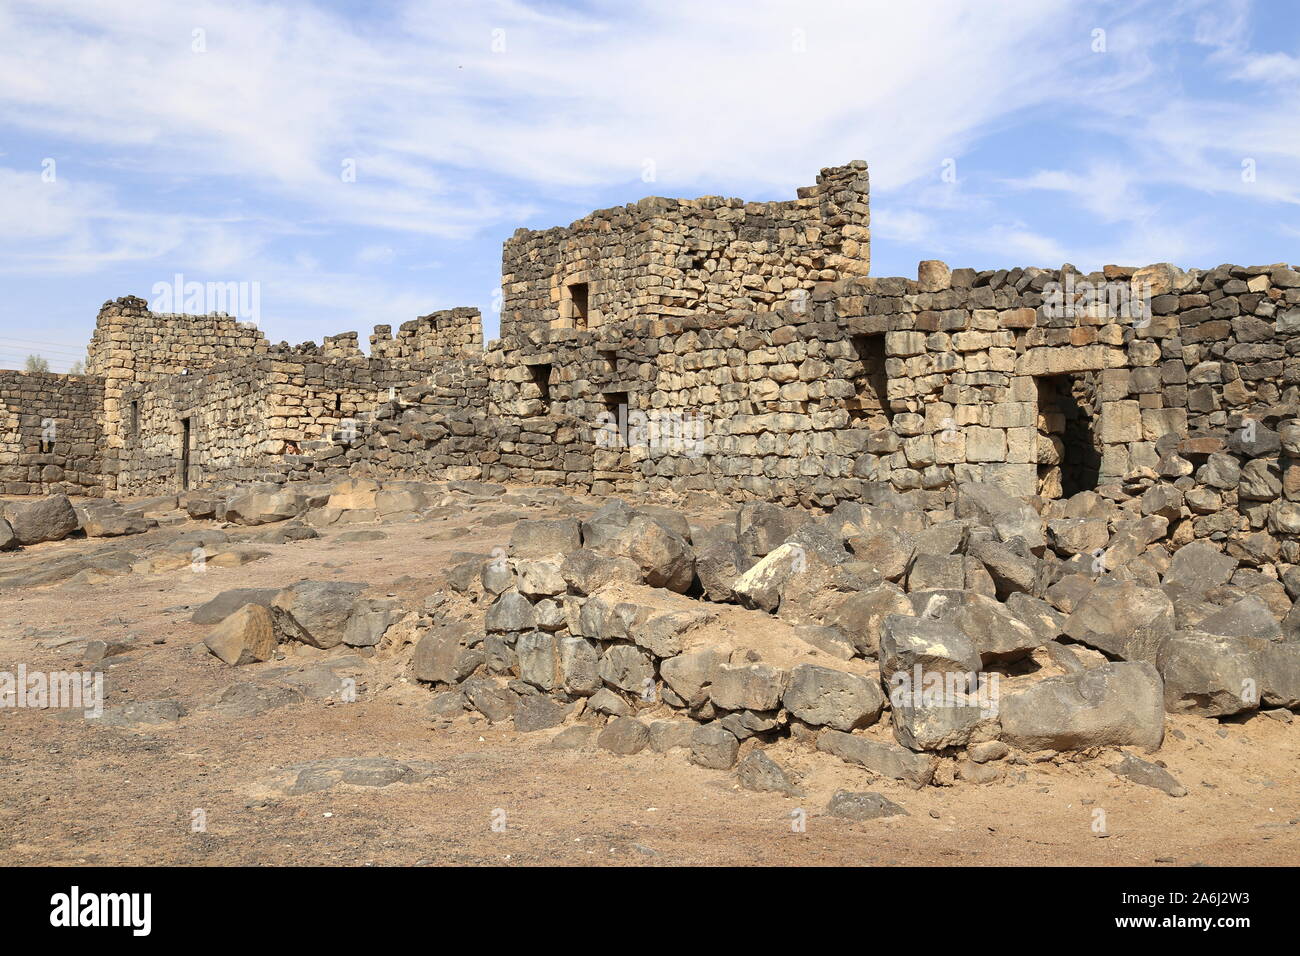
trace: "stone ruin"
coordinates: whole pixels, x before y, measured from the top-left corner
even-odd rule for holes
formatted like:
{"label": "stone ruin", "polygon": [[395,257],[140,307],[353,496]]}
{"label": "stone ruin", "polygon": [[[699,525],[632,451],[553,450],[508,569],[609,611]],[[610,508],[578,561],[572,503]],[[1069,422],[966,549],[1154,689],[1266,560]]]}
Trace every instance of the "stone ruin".
{"label": "stone ruin", "polygon": [[[556,743],[622,751],[684,747],[704,766],[732,767],[749,742],[790,735],[857,765],[916,784],[996,777],[990,765],[1028,752],[1160,747],[1166,711],[1218,718],[1300,705],[1300,311],[1300,272],[1288,264],[1184,270],[1171,265],[978,271],[922,261],[916,279],[870,277],[867,164],[828,168],[791,202],[648,199],[545,231],[520,230],[504,244],[500,339],[483,346],[480,313],[460,307],[374,331],[366,355],[353,332],[291,348],[225,316],[158,315],[130,296],[101,308],[85,377],[0,373],[0,492],[56,497],[7,505],[0,548],[31,544],[73,533],[127,535],[149,527],[146,511],[93,498],[162,496],[194,520],[323,528],[335,523],[419,514],[451,495],[486,501],[510,485],[551,487],[609,502],[579,517],[520,522],[498,555],[469,555],[447,571],[449,599],[415,610],[309,581],[230,611],[208,643],[229,664],[266,660],[279,642],[406,648],[412,678],[435,685],[447,716],[470,710],[532,730],[568,724]],[[760,754],[745,756],[746,775],[778,789],[792,784]],[[705,499],[734,509],[706,521],[688,507]],[[1158,768],[1127,755],[1131,774],[1160,780]],[[942,692],[931,700],[917,684],[937,675]],[[77,513],[61,494],[86,496]]]}

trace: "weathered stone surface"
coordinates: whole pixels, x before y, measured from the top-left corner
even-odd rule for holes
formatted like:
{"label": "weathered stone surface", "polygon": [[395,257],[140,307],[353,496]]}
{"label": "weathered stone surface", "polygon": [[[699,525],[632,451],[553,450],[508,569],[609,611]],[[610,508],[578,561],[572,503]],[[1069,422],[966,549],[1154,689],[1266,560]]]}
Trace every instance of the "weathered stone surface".
{"label": "weathered stone surface", "polygon": [[254,526],[286,520],[296,517],[306,510],[309,502],[306,496],[290,492],[266,492],[254,491],[236,497],[227,502],[225,514],[226,520],[240,524]]}
{"label": "weathered stone surface", "polygon": [[356,600],[344,629],[343,644],[354,647],[372,647],[378,645],[389,628],[404,616],[404,612],[399,601],[389,598],[363,599]]}
{"label": "weathered stone surface", "polygon": [[845,761],[862,767],[884,777],[901,780],[918,789],[929,784],[934,776],[938,761],[933,755],[915,753],[895,744],[876,741],[864,737],[830,729],[821,732],[817,739],[817,749],[836,756]]}
{"label": "weathered stone surface", "polygon": [[628,635],[633,642],[649,651],[656,657],[669,658],[682,653],[687,636],[696,629],[704,626],[716,619],[716,614],[706,610],[689,609],[655,614],[629,624]]}
{"label": "weathered stone surface", "polygon": [[746,502],[737,514],[737,541],[744,552],[757,558],[765,556],[788,539],[797,530],[813,520],[812,516],[801,509],[789,508],[765,502]]}
{"label": "weathered stone surface", "polygon": [[1144,661],[1108,663],[1079,674],[1047,678],[1019,693],[1004,697],[1000,702],[1001,738],[1013,747],[1024,750],[1080,750],[1096,746],[1140,746],[1150,751],[1158,748],[1163,739],[1164,725],[1163,683],[1154,665]]}
{"label": "weathered stone surface", "polygon": [[34,501],[10,501],[3,505],[4,516],[11,528],[14,536],[20,545],[31,545],[49,541],[62,540],[78,529],[79,522],[76,513],[67,496],[61,494]]}
{"label": "weathered stone surface", "polygon": [[792,715],[810,725],[831,727],[843,731],[869,726],[878,720],[884,705],[884,697],[878,683],[854,674],[817,665],[801,664],[790,670],[789,680],[782,697],[782,703]]}
{"label": "weathered stone surface", "polygon": [[664,681],[680,698],[688,703],[702,699],[708,686],[712,683],[720,667],[725,663],[726,657],[714,648],[705,647],[692,650],[662,662],[660,672]]}
{"label": "weathered stone surface", "polygon": [[1001,541],[1006,542],[1019,537],[1031,551],[1040,552],[1046,544],[1041,517],[1030,506],[993,485],[977,482],[967,482],[958,485],[956,512],[959,517],[973,518],[993,528]]}
{"label": "weathered stone surface", "polygon": [[516,524],[511,537],[509,548],[511,556],[523,558],[541,558],[566,555],[581,548],[580,527],[577,519],[563,518],[551,520],[531,519],[521,520]]}
{"label": "weathered stone surface", "polygon": [[631,560],[641,569],[645,583],[649,586],[663,588],[680,593],[688,592],[694,580],[695,558],[685,539],[664,527],[660,522],[647,517],[638,517],[633,519],[612,545],[616,553]]}
{"label": "weathered stone surface", "polygon": [[780,703],[789,677],[788,671],[762,664],[746,664],[742,665],[720,664],[712,673],[712,683],[709,690],[710,696],[715,705],[726,710],[745,710],[766,711],[775,709]]}
{"label": "weathered stone surface", "polygon": [[825,623],[845,634],[859,653],[867,657],[878,656],[880,639],[885,619],[891,615],[914,615],[913,606],[900,589],[893,585],[886,584],[868,590],[837,595],[830,601],[822,616]]}
{"label": "weathered stone surface", "polygon": [[691,747],[695,730],[699,725],[691,720],[685,719],[655,720],[649,724],[651,749],[657,752],[666,752],[674,749]]}
{"label": "weathered stone surface", "polygon": [[580,549],[566,555],[560,567],[560,572],[568,587],[580,595],[591,595],[610,585],[622,583],[633,584],[641,582],[641,572],[634,562],[626,558],[604,555],[588,549]]}
{"label": "weathered stone surface", "polygon": [[565,715],[564,708],[548,696],[540,694],[524,694],[516,700],[514,715],[515,728],[522,733],[530,733],[555,727],[562,723]]}
{"label": "weathered stone surface", "polygon": [[1256,649],[1246,641],[1195,631],[1186,631],[1172,635],[1161,648],[1158,665],[1164,684],[1165,705],[1170,713],[1190,713],[1208,717],[1224,716],[1258,708],[1260,700],[1260,677]]}
{"label": "weathered stone surface", "polygon": [[911,674],[918,665],[924,672],[978,672],[981,667],[980,656],[972,641],[954,626],[941,621],[896,615],[885,618],[880,645],[880,663],[882,678],[888,685],[895,673]]}
{"label": "weathered stone surface", "polygon": [[1221,552],[1207,541],[1196,541],[1185,545],[1176,551],[1163,581],[1166,585],[1175,586],[1191,594],[1200,595],[1226,582],[1238,564],[1237,560]]}
{"label": "weathered stone surface", "polygon": [[0,551],[11,550],[18,547],[20,543],[9,522],[0,516]]}
{"label": "weathered stone surface", "polygon": [[607,648],[600,659],[598,670],[600,677],[608,684],[621,690],[643,696],[653,689],[655,671],[654,660],[649,654],[640,648],[630,644],[616,644]]}
{"label": "weathered stone surface", "polygon": [[743,788],[757,792],[775,792],[792,795],[797,789],[794,783],[783,769],[760,749],[753,749],[741,760],[736,768],[737,780]]}
{"label": "weathered stone surface", "polygon": [[278,627],[287,638],[327,650],[343,642],[346,632],[346,625],[356,599],[368,586],[361,583],[305,580],[283,589],[273,599],[271,607]]}
{"label": "weathered stone surface", "polygon": [[235,611],[214,628],[203,640],[211,652],[226,663],[233,666],[271,660],[274,655],[278,641],[271,613],[267,608],[256,604],[247,604]]}
{"label": "weathered stone surface", "polygon": [[258,604],[269,608],[279,590],[274,588],[238,588],[221,592],[196,610],[191,617],[192,623],[204,625],[218,623],[246,604]]}
{"label": "weathered stone surface", "polygon": [[874,792],[854,792],[841,790],[834,794],[828,807],[829,813],[834,816],[857,821],[862,821],[900,815],[907,815],[907,811],[882,795]]}
{"label": "weathered stone surface", "polygon": [[488,632],[511,633],[532,630],[537,626],[536,615],[533,606],[526,598],[514,591],[502,593],[488,609],[485,616],[485,625]]}
{"label": "weathered stone surface", "polygon": [[735,765],[740,743],[734,735],[715,722],[696,726],[691,737],[691,763],[711,769],[726,770]]}
{"label": "weathered stone surface", "polygon": [[1126,661],[1155,661],[1162,643],[1172,634],[1174,627],[1174,612],[1172,602],[1164,592],[1155,588],[1146,588],[1123,582],[1097,586],[1091,590],[1066,621],[1064,633],[1071,638]]}
{"label": "weathered stone surface", "polygon": [[1174,797],[1186,796],[1188,791],[1163,767],[1127,753],[1116,763],[1109,767],[1116,775],[1141,785],[1160,790]]}
{"label": "weathered stone surface", "polygon": [[638,753],[648,745],[650,740],[650,729],[641,721],[631,717],[615,717],[606,726],[597,737],[597,746],[605,750],[624,755],[630,755]]}
{"label": "weathered stone surface", "polygon": [[416,644],[411,663],[412,674],[417,680],[436,683],[454,684],[465,680],[483,660],[482,656],[469,653],[470,631],[463,623],[443,622],[433,626],[424,633]]}

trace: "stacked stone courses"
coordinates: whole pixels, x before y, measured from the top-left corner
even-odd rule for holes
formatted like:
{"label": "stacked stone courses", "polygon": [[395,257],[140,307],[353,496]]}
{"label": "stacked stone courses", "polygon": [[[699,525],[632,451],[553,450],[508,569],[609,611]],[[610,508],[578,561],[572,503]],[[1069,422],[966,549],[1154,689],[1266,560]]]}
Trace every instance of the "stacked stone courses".
{"label": "stacked stone courses", "polygon": [[[923,261],[915,278],[870,276],[868,168],[856,162],[826,169],[792,201],[760,203],[710,197],[694,200],[652,199],[592,214],[565,228],[516,232],[503,246],[501,338],[484,346],[479,311],[455,307],[374,331],[365,354],[354,331],[291,347],[225,315],[161,315],[133,296],[105,303],[91,342],[87,376],[0,375],[0,408],[7,426],[0,450],[0,480],[7,493],[141,494],[244,481],[290,481],[346,476],[534,482],[605,494],[708,492],[828,510],[843,501],[869,501],[887,489],[934,513],[952,510],[960,483],[987,482],[1023,498],[1065,499],[1082,490],[1174,488],[1191,512],[1177,533],[1198,538],[1262,533],[1289,554],[1300,528],[1300,476],[1295,422],[1300,394],[1300,272],[1288,264],[1185,270],[1166,264],[1082,274],[1071,267],[974,271]],[[61,424],[52,443],[39,434],[50,418]]]}

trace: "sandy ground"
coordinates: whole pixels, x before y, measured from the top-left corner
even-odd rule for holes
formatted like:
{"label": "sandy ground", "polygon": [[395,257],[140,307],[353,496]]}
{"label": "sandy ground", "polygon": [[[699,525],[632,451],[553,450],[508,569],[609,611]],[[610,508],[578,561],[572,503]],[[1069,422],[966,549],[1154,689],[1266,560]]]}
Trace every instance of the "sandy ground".
{"label": "sandy ground", "polygon": [[[259,547],[271,556],[241,567],[128,574],[102,583],[0,591],[0,670],[81,670],[86,641],[131,638],[134,648],[107,667],[108,705],[175,698],[190,710],[180,721],[124,728],[53,711],[0,709],[0,845],[10,865],[115,864],[399,864],[816,865],[820,864],[1275,865],[1300,863],[1300,719],[1289,724],[1261,715],[1240,722],[1171,717],[1165,746],[1157,756],[1190,792],[1180,799],[1118,778],[1099,761],[1061,760],[1012,766],[1002,781],[912,790],[786,740],[768,753],[801,777],[802,794],[792,797],[743,791],[731,773],[695,768],[682,752],[628,756],[550,749],[551,730],[526,735],[468,714],[447,725],[429,710],[430,691],[401,681],[399,663],[382,655],[357,663],[356,652],[286,648],[286,660],[232,669],[197,647],[208,628],[190,623],[192,609],[226,588],[282,586],[304,578],[362,581],[415,602],[438,588],[450,554],[506,545],[514,515],[551,515],[551,507],[512,502],[450,508],[421,521],[382,525],[383,540],[339,543],[338,534],[375,525],[325,528],[321,539]],[[213,697],[236,681],[274,681],[261,675],[289,665],[309,668],[331,658],[351,658],[360,691],[356,702],[311,698],[255,716],[230,716],[208,706]],[[432,764],[428,779],[379,787],[336,786],[319,792],[290,794],[282,787],[288,765],[336,757],[384,757]],[[908,814],[856,823],[826,813],[831,794],[840,789],[877,791],[903,807]],[[4,557],[0,572],[31,556],[104,547],[105,541],[68,540]],[[140,554],[156,539],[213,524],[199,522],[113,542]]]}

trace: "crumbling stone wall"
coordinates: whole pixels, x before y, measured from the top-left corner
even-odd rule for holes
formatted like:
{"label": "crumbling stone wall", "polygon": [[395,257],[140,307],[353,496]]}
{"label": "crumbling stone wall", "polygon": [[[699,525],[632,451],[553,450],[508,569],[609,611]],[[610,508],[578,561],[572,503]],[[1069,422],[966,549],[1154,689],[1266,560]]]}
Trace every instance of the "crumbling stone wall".
{"label": "crumbling stone wall", "polygon": [[391,327],[386,325],[376,326],[370,340],[372,356],[395,362],[401,361],[423,366],[442,362],[481,358],[483,346],[481,313],[475,308],[459,307],[432,313],[401,325],[396,337],[391,337]]}
{"label": "crumbling stone wall", "polygon": [[501,333],[505,338],[551,327],[585,328],[630,320],[756,309],[787,300],[795,290],[809,290],[818,282],[869,273],[869,186],[866,162],[821,170],[815,186],[800,189],[794,201],[759,203],[716,197],[687,200],[648,198],[634,204],[595,212],[567,227],[539,231],[519,230],[504,244]]}
{"label": "crumbling stone wall", "polygon": [[[205,369],[225,361],[246,361],[269,348],[264,335],[252,325],[242,324],[227,315],[181,315],[152,313],[144,299],[129,296],[106,302],[100,310],[88,352],[87,373],[104,378],[103,417],[105,487],[117,489],[118,461],[126,444],[130,401],[139,401],[138,392],[162,378]],[[131,390],[136,397],[128,398],[126,392]]]}
{"label": "crumbling stone wall", "polygon": [[98,377],[0,371],[0,492],[7,495],[56,494],[100,496],[104,489],[100,413],[104,398],[104,380]]}

